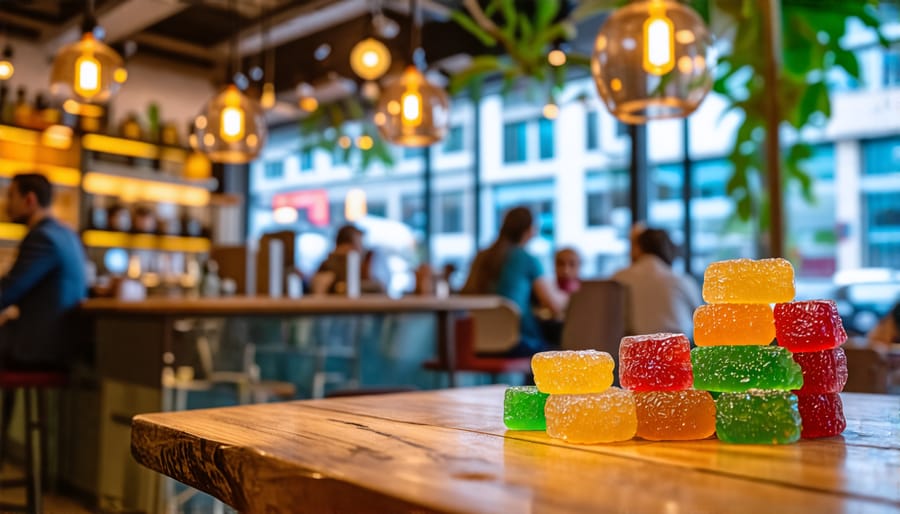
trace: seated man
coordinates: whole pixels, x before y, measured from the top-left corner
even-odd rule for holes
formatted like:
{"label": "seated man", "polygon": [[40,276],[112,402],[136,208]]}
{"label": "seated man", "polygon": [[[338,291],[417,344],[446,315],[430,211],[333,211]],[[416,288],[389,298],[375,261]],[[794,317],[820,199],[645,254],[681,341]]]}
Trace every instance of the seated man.
{"label": "seated man", "polygon": [[379,293],[384,292],[384,286],[370,275],[370,267],[375,253],[369,252],[365,254],[363,246],[363,232],[353,225],[348,224],[343,226],[338,230],[335,241],[335,248],[322,263],[312,281],[312,289],[315,294],[332,293],[342,293],[346,292],[347,268],[347,257],[350,252],[355,252],[359,255],[360,269],[361,291],[365,293]]}
{"label": "seated man", "polygon": [[67,369],[76,351],[71,341],[72,332],[67,332],[70,318],[87,293],[85,257],[79,236],[50,215],[53,188],[44,176],[36,174],[20,174],[13,178],[7,192],[7,214],[13,222],[26,225],[29,231],[18,248],[18,256],[8,273],[0,279],[0,310],[16,305],[20,312],[18,319],[9,321],[0,340],[0,366],[6,369]]}
{"label": "seated man", "polygon": [[614,274],[611,279],[624,285],[628,290],[628,306],[629,318],[627,322],[628,332],[632,334],[651,334],[661,332],[683,333],[692,339],[693,319],[693,312],[702,302],[700,289],[694,280],[689,276],[678,274],[672,270],[672,263],[676,255],[676,247],[664,230],[639,227],[632,231],[631,252],[632,265]]}

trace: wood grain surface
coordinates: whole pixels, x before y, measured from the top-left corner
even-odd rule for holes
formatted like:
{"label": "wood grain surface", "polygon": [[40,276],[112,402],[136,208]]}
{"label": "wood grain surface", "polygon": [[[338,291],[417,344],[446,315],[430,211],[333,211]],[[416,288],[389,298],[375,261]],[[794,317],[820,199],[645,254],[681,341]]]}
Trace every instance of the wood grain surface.
{"label": "wood grain surface", "polygon": [[139,301],[124,301],[113,299],[89,299],[82,306],[82,311],[89,314],[152,315],[174,315],[183,316],[214,315],[218,316],[235,315],[334,314],[437,312],[463,311],[497,308],[502,302],[499,296],[452,296],[445,298],[430,296],[409,296],[395,299],[382,295],[365,295],[358,298],[349,298],[337,296],[309,296],[298,299],[257,297],[197,298],[150,298]]}
{"label": "wood grain surface", "polygon": [[132,424],[132,453],[139,463],[207,492],[245,513],[294,512],[651,512],[675,513],[766,512],[900,512],[900,396],[844,394],[848,428],[842,437],[807,441],[785,446],[729,445],[713,440],[690,442],[653,442],[638,440],[608,445],[576,446],[548,438],[543,432],[506,432],[502,422],[503,386],[270,404],[135,416]]}

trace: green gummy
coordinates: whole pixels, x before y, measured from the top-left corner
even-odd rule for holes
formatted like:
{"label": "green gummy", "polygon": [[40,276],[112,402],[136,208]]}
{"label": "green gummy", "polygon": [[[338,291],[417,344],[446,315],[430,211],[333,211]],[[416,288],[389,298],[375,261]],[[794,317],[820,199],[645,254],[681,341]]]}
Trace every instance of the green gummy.
{"label": "green gummy", "polygon": [[801,419],[798,409],[798,400],[796,395],[785,391],[748,391],[737,393],[722,393],[716,401],[716,427],[717,437],[724,442],[750,444],[786,444],[796,442],[801,437]]}
{"label": "green gummy", "polygon": [[517,386],[508,388],[505,393],[504,406],[504,423],[509,430],[546,430],[546,422],[544,412],[544,407],[549,394],[539,392],[536,386]]}
{"label": "green gummy", "polygon": [[781,346],[711,346],[694,348],[691,352],[695,389],[720,392],[741,392],[753,389],[778,390],[796,390],[801,388],[803,383],[802,371],[799,365],[793,360],[791,352]]}

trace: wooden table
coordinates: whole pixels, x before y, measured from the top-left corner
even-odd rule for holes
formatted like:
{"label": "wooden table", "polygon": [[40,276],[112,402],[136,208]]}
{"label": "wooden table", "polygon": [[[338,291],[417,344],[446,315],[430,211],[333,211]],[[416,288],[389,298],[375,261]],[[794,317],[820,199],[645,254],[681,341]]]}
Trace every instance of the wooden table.
{"label": "wooden table", "polygon": [[507,432],[502,423],[503,386],[284,403],[135,416],[132,426],[132,455],[144,465],[211,494],[245,513],[292,512],[576,512],[693,513],[900,512],[900,396],[843,394],[848,426],[842,437],[806,441],[784,446],[730,445],[714,440],[675,443],[637,440],[609,445],[575,446],[548,438],[543,432]]}

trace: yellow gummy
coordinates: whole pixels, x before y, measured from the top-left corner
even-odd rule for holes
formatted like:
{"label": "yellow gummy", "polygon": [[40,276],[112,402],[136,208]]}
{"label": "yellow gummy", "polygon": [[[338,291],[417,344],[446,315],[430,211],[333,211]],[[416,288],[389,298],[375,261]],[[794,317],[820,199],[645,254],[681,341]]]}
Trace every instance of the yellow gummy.
{"label": "yellow gummy", "polygon": [[793,268],[789,261],[781,258],[760,260],[742,259],[721,261],[710,264],[705,271],[702,293],[703,299],[710,304],[726,303],[731,304],[762,304],[785,303],[793,300],[795,293]]}
{"label": "yellow gummy", "polygon": [[694,313],[694,337],[696,346],[737,345],[769,345],[775,337],[774,317],[772,308],[767,304],[716,304],[699,306]]}
{"label": "yellow gummy", "polygon": [[546,429],[548,436],[571,443],[584,444],[607,443],[632,439],[636,435],[638,423],[635,400],[631,392],[613,387],[602,393],[575,395],[549,395],[545,405]]}
{"label": "yellow gummy", "polygon": [[597,393],[603,392],[613,384],[613,376],[614,360],[610,354],[594,350],[584,350],[580,351],[560,351],[542,352],[534,355],[531,361],[535,384],[540,392],[552,394],[574,394]]}

